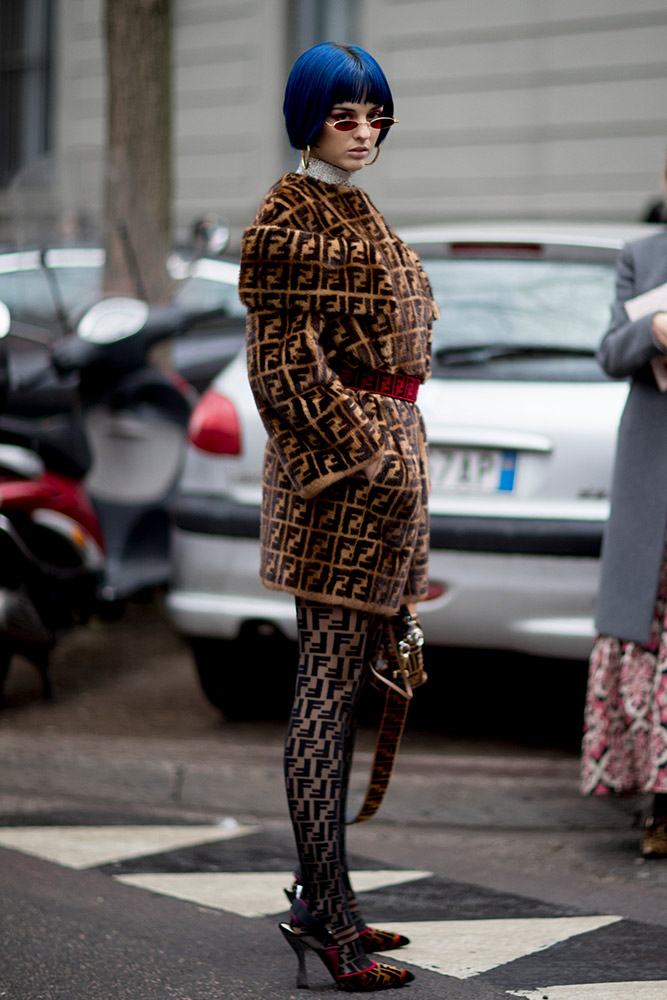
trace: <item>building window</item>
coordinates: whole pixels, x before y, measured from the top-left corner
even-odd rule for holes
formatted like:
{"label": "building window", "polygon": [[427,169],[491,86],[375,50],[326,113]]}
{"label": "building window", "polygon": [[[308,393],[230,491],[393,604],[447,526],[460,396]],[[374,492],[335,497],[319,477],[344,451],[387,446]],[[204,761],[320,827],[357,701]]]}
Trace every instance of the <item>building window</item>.
{"label": "building window", "polygon": [[321,42],[330,41],[346,44],[358,44],[357,33],[357,0],[290,0],[288,7],[289,13],[289,37],[288,54],[291,67],[298,56],[312,46]]}
{"label": "building window", "polygon": [[52,37],[54,0],[0,0],[0,186],[5,186],[21,167],[50,148],[52,127],[51,99],[52,95]]}

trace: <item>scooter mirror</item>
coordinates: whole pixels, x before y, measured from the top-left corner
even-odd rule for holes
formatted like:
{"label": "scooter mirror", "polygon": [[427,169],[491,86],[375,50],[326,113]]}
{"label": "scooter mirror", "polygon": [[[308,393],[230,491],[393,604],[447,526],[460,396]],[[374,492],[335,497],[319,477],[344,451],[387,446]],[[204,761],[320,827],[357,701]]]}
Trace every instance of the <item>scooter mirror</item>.
{"label": "scooter mirror", "polygon": [[9,310],[5,303],[0,300],[0,338],[6,337],[9,333],[11,325],[11,319]]}
{"label": "scooter mirror", "polygon": [[83,315],[77,327],[77,335],[84,341],[100,345],[113,343],[138,333],[145,324],[149,313],[149,307],[144,301],[128,297],[110,297],[95,304]]}
{"label": "scooter mirror", "polygon": [[228,225],[223,221],[217,218],[208,217],[199,219],[193,224],[192,230],[193,246],[197,256],[220,256],[226,248],[229,242],[230,232]]}

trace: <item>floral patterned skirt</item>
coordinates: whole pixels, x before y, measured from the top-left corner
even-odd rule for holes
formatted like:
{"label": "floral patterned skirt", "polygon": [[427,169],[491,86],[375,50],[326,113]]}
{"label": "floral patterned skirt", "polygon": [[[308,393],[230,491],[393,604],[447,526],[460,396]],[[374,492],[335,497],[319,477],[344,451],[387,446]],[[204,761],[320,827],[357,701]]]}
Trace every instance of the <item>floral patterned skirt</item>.
{"label": "floral patterned skirt", "polygon": [[597,636],[590,659],[582,754],[581,786],[583,794],[628,793],[667,793],[667,553],[663,561],[650,638],[646,645],[605,636]]}

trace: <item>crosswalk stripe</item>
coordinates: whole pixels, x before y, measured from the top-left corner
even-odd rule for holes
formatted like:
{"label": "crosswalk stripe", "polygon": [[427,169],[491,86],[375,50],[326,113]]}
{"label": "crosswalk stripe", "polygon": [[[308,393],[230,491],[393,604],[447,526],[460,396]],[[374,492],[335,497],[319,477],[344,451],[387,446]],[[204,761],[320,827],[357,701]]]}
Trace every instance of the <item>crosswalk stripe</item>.
{"label": "crosswalk stripe", "polygon": [[[461,979],[466,979],[571,938],[620,921],[621,917],[614,915],[576,917],[419,921],[395,923],[382,921],[383,928],[409,934],[412,943],[401,949],[401,959],[412,965]],[[290,883],[290,875],[284,872],[210,873],[135,873],[114,876],[116,880],[128,885],[250,918],[269,916],[284,911],[287,906],[282,890]],[[355,871],[350,874],[358,893],[430,877],[429,871]]]}
{"label": "crosswalk stripe", "polygon": [[179,826],[112,826],[98,827],[88,826],[10,827],[0,828],[0,845],[75,869],[83,869],[126,859],[212,842],[237,838],[257,832],[260,828],[240,825],[233,821],[224,821],[219,825]]}
{"label": "crosswalk stripe", "polygon": [[[294,876],[286,872],[260,872],[210,873],[181,873],[177,874],[151,873],[126,874],[115,876],[117,881],[133,886],[246,917],[257,917],[268,916],[285,911],[289,907],[282,889],[291,885]],[[430,877],[431,872],[396,870],[353,871],[352,876],[355,887],[360,893]]]}
{"label": "crosswalk stripe", "polygon": [[[424,969],[460,979],[469,979],[572,938],[621,921],[618,915],[536,918],[381,922],[384,928],[410,934],[411,944],[401,950],[401,960]],[[81,869],[244,837],[261,831],[259,827],[243,826],[231,818],[220,823],[195,826],[80,826],[0,827],[0,845],[75,869]],[[232,872],[136,873],[113,876],[119,882],[246,917],[270,917],[286,910],[287,903],[282,890],[293,881],[290,872]],[[540,988],[504,990],[506,996],[532,1000],[666,1000],[667,980],[550,985]],[[353,883],[360,893],[432,877],[428,871],[374,870],[352,872]]]}
{"label": "crosswalk stripe", "polygon": [[610,983],[593,983],[551,986],[529,991],[507,991],[508,995],[524,998],[528,1000],[664,1000],[667,995],[667,980],[662,981],[637,981]]}
{"label": "crosswalk stripe", "polygon": [[411,964],[452,977],[466,979],[574,937],[619,921],[621,917],[614,915],[540,918],[522,918],[432,921],[403,923],[382,923],[383,928],[408,934],[412,942],[401,950],[401,958]]}

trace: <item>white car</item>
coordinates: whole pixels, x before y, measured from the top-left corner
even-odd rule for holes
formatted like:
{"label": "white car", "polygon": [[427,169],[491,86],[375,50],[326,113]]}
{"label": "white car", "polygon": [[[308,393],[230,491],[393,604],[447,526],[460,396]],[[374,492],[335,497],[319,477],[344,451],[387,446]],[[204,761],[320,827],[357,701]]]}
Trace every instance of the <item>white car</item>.
{"label": "white car", "polygon": [[[429,644],[494,648],[569,659],[586,659],[591,646],[602,528],[608,515],[610,477],[618,423],[628,384],[606,378],[593,356],[607,325],[614,294],[614,261],[625,241],[656,231],[652,226],[535,223],[426,227],[401,234],[420,252],[442,314],[434,329],[433,376],[418,394],[430,443],[431,499],[430,595],[419,611]],[[248,385],[243,351],[214,382],[195,410],[190,427],[191,443],[176,508],[173,534],[175,574],[168,605],[174,626],[190,640],[203,688],[212,702],[229,715],[243,714],[254,682],[243,669],[244,640],[250,634],[296,637],[293,597],[263,588],[258,575],[261,468],[265,437]]]}

